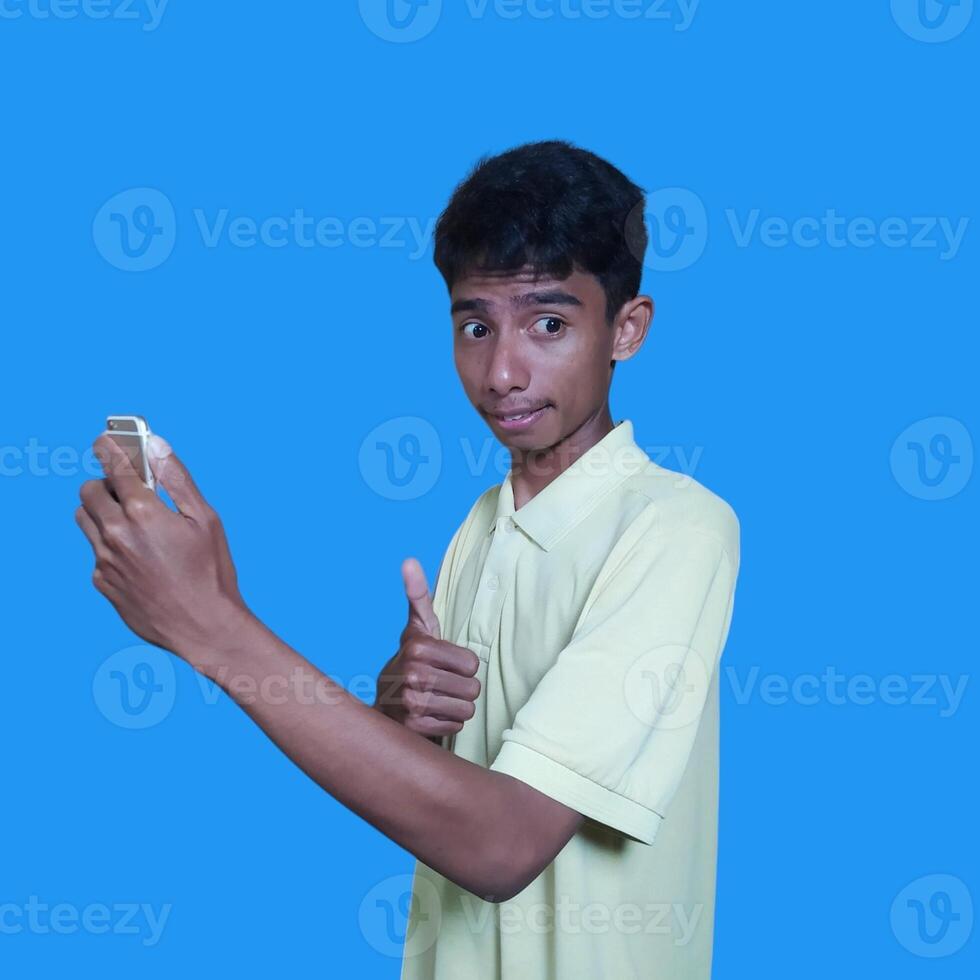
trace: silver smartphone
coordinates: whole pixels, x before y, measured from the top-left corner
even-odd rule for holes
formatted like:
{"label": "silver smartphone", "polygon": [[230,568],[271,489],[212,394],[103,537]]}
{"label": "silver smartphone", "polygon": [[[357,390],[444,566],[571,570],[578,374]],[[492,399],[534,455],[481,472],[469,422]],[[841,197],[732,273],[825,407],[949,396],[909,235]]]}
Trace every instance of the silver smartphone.
{"label": "silver smartphone", "polygon": [[147,446],[151,431],[144,417],[137,415],[112,415],[107,417],[105,431],[127,454],[135,470],[149,490],[155,491],[155,479],[149,462]]}

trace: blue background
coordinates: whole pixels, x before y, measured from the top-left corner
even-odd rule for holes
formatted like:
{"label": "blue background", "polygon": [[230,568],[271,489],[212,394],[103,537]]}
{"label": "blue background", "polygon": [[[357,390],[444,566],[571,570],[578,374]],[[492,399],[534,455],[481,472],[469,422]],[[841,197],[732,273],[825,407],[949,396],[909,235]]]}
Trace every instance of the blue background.
{"label": "blue background", "polygon": [[[646,271],[658,312],[642,354],[617,369],[611,399],[614,419],[632,418],[639,443],[699,453],[694,477],[730,502],[741,519],[743,556],[734,619],[724,659],[722,803],[714,976],[975,977],[979,940],[935,959],[913,955],[913,925],[890,911],[903,887],[928,875],[953,875],[980,900],[975,811],[977,692],[971,680],[956,712],[937,704],[871,702],[738,697],[752,670],[793,681],[832,668],[847,677],[969,676],[976,656],[976,495],[968,433],[977,431],[975,287],[979,230],[970,224],[955,256],[911,245],[739,245],[725,211],[794,220],[835,210],[847,220],[977,215],[975,97],[978,23],[940,44],[912,37],[885,3],[702,3],[684,31],[672,0],[673,20],[572,17],[478,15],[448,2],[430,32],[409,44],[379,37],[370,4],[170,2],[155,31],[138,21],[86,16],[0,18],[0,76],[4,91],[0,238],[3,250],[2,502],[4,633],[1,903],[172,905],[160,942],[146,947],[137,935],[0,930],[0,967],[7,976],[197,976],[216,968],[239,974],[398,977],[399,963],[377,918],[359,927],[359,909],[376,885],[394,901],[415,859],[324,793],[292,766],[228,697],[207,697],[183,662],[162,685],[173,704],[156,724],[130,731],[107,704],[106,659],[140,643],[91,585],[92,552],[73,519],[87,451],[109,412],[140,412],[171,442],[225,522],[246,600],[271,628],[338,680],[360,688],[394,652],[405,617],[399,562],[415,554],[433,579],[446,544],[476,495],[505,476],[489,432],[467,402],[453,369],[447,299],[427,246],[367,244],[349,229],[354,218],[432,221],[476,158],[534,138],[565,137],[606,157],[650,192],[683,187],[704,203],[703,254],[684,268]],[[155,267],[126,272],[110,227],[92,225],[107,200],[135,188],[155,188],[173,205],[172,254]],[[440,466],[420,495],[402,500],[358,454],[375,425],[420,417]],[[226,233],[209,248],[194,215],[286,219],[298,209],[347,229],[336,246],[236,246]],[[932,501],[898,437],[909,424],[941,416],[958,458],[946,478],[961,491]],[[61,475],[27,451],[62,447]],[[493,450],[483,468],[468,463],[464,447]]]}

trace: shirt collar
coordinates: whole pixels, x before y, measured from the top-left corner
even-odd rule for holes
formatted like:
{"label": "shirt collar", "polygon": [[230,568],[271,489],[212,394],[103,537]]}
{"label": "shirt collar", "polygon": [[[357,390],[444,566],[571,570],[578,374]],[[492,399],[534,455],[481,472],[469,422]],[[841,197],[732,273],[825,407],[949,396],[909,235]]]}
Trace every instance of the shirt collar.
{"label": "shirt collar", "polygon": [[498,523],[509,518],[545,551],[549,550],[563,534],[582,521],[606,495],[630,476],[639,471],[649,461],[649,457],[634,441],[632,420],[626,419],[616,423],[608,433],[521,507],[515,510],[512,483],[512,467],[499,487],[495,514],[488,533],[492,534]]}

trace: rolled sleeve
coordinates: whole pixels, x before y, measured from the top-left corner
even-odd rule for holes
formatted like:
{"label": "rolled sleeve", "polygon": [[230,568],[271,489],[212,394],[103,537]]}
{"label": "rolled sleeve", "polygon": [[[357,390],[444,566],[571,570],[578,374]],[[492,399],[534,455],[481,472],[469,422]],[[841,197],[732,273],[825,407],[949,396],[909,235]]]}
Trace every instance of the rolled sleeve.
{"label": "rolled sleeve", "polygon": [[696,528],[645,534],[598,577],[572,636],[503,734],[503,743],[490,768],[513,776],[588,817],[641,842],[651,844],[681,780],[694,743],[710,684],[729,631],[737,572],[737,548],[726,548],[721,538]]}

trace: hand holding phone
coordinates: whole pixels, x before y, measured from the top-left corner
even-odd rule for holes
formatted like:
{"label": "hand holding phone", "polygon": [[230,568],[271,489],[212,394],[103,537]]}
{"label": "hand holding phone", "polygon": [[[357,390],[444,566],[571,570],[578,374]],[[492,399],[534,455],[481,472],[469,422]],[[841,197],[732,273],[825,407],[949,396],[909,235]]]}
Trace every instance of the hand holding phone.
{"label": "hand holding phone", "polygon": [[137,415],[112,415],[107,418],[105,433],[125,451],[136,472],[141,478],[148,489],[155,492],[156,483],[148,455],[148,442],[151,432],[144,417]]}

